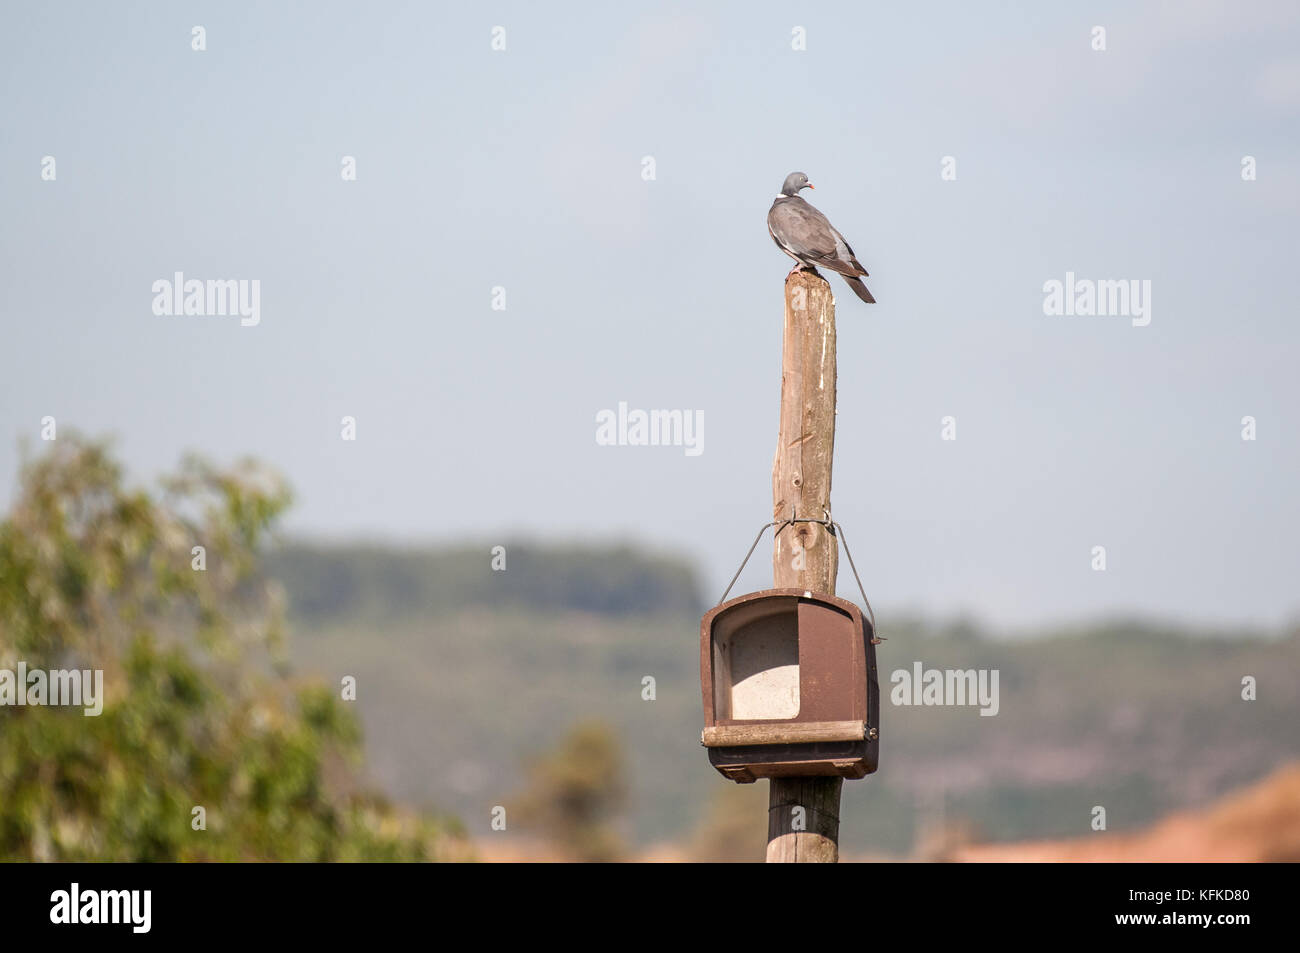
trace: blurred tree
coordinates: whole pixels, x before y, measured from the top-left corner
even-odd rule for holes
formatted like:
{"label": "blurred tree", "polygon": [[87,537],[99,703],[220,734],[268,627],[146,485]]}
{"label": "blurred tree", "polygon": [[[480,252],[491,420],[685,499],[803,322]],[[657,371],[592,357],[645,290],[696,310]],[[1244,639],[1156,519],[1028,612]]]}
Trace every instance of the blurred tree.
{"label": "blurred tree", "polygon": [[979,842],[985,839],[978,825],[964,816],[926,820],[919,831],[913,850],[913,857],[920,862],[948,862],[962,848]]}
{"label": "blurred tree", "polygon": [[688,848],[691,861],[714,863],[760,863],[765,861],[768,806],[767,784],[737,784],[727,781],[722,785],[716,785],[703,818],[691,837]]}
{"label": "blurred tree", "polygon": [[601,722],[585,722],[574,727],[554,750],[547,753],[530,765],[528,785],[512,809],[522,828],[539,832],[569,859],[585,862],[609,862],[623,859],[626,849],[614,823],[624,805],[627,794],[619,746],[612,731]]}
{"label": "blurred tree", "polygon": [[725,787],[718,785],[710,797],[703,818],[689,839],[690,860],[701,863],[762,863],[767,856],[767,784],[736,784],[725,780]]}
{"label": "blurred tree", "polygon": [[[453,840],[434,820],[403,815],[356,788],[352,770],[359,756],[359,729],[336,693],[318,684],[297,683],[288,677],[280,622],[282,596],[258,574],[259,548],[269,527],[291,499],[281,480],[248,461],[226,472],[189,457],[157,496],[124,487],[122,473],[104,444],[62,434],[44,457],[24,463],[16,501],[0,527],[0,669],[100,669],[105,673],[103,714],[87,717],[80,707],[0,707],[0,859],[65,861],[330,860],[434,860]],[[206,829],[196,829],[198,807],[204,808]]]}

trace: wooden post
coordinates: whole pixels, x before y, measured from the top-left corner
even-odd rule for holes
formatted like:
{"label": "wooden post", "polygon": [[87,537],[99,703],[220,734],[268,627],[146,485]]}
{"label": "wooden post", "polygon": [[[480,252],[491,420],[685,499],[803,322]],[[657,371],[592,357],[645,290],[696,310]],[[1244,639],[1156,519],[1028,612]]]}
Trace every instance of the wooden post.
{"label": "wooden post", "polygon": [[[826,280],[810,272],[794,271],[786,279],[780,429],[773,471],[773,518],[779,520],[791,517],[822,519],[829,514],[836,405],[836,333],[832,292]],[[837,777],[777,778],[770,781],[767,862],[837,862],[840,799],[843,780]],[[776,538],[773,561],[774,587],[789,587],[834,594],[838,564],[837,540],[821,524],[799,523],[785,529]]]}

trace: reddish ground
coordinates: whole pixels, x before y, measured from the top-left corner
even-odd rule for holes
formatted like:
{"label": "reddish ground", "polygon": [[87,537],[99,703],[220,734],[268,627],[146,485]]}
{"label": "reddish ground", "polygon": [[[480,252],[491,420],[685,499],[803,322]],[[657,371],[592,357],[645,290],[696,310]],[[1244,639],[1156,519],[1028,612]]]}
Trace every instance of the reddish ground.
{"label": "reddish ground", "polygon": [[[1144,830],[1126,833],[1100,833],[1069,840],[959,845],[931,853],[926,859],[978,862],[1300,862],[1300,762],[1282,768],[1252,786],[1238,790],[1201,809],[1176,813]],[[477,860],[489,862],[563,862],[564,855],[542,841],[482,838],[477,841]],[[650,847],[631,859],[643,862],[680,862],[694,859],[682,845],[662,844]],[[842,861],[889,862],[908,858],[873,856],[845,856]]]}
{"label": "reddish ground", "polygon": [[1300,763],[1282,768],[1255,785],[1233,793],[1202,809],[1173,814],[1146,830],[1130,833],[1101,833],[1071,840],[972,845],[952,849],[946,858],[955,861],[1026,862],[1300,862]]}

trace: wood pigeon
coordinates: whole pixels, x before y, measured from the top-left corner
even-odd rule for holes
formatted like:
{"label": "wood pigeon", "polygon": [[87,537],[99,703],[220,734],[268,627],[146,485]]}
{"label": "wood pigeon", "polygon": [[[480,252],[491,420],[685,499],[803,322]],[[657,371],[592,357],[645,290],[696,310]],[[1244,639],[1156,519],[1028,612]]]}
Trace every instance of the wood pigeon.
{"label": "wood pigeon", "polygon": [[798,192],[804,188],[815,188],[804,173],[794,172],[787,177],[768,214],[769,232],[780,249],[798,262],[796,269],[807,267],[815,272],[819,265],[840,274],[860,299],[868,303],[877,303],[859,276],[868,276],[868,272],[857,260],[850,246],[822,213],[799,196]]}

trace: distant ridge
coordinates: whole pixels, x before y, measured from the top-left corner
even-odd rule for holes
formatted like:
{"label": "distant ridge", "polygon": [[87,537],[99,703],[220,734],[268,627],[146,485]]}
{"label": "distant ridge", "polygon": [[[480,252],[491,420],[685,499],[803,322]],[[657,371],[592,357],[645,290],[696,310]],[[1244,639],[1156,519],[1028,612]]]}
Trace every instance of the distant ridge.
{"label": "distant ridge", "polygon": [[309,623],[359,615],[378,618],[449,613],[476,606],[531,608],[550,611],[567,610],[614,616],[699,613],[704,607],[695,569],[682,558],[654,554],[626,545],[544,545],[505,542],[505,571],[492,570],[492,543],[442,548],[401,548],[370,544],[335,544],[290,542],[269,553],[264,564],[268,574],[284,583],[290,598],[289,615]]}
{"label": "distant ridge", "polygon": [[[637,844],[688,839],[726,783],[710,770],[700,748],[699,651],[700,586],[689,560],[616,545],[545,545],[506,541],[506,572],[492,572],[492,541],[418,549],[370,544],[292,544],[272,555],[266,568],[287,587],[291,660],[295,670],[332,682],[355,676],[370,776],[393,798],[476,819],[524,782],[523,766],[580,720],[601,720],[616,732],[627,755],[630,839]],[[1036,629],[1011,639],[973,620],[937,620],[877,606],[885,641],[879,648],[883,770],[868,783],[845,785],[844,854],[911,856],[966,843],[1060,841],[1090,831],[1091,807],[1105,804],[1114,835],[1134,833],[1176,811],[1194,809],[1299,758],[1300,628],[1267,631],[1205,625],[1194,633],[1168,621],[1112,618]],[[974,707],[894,704],[895,674],[913,672],[918,661],[926,669],[999,671],[1000,703],[997,717],[983,717]],[[1258,680],[1257,700],[1242,698],[1247,674]],[[647,676],[654,678],[654,699],[643,694]]]}

